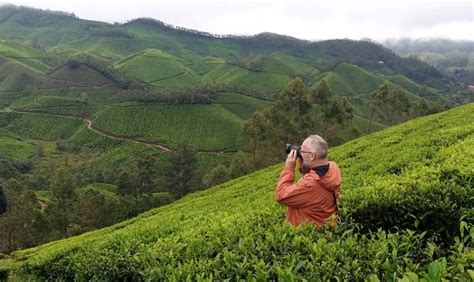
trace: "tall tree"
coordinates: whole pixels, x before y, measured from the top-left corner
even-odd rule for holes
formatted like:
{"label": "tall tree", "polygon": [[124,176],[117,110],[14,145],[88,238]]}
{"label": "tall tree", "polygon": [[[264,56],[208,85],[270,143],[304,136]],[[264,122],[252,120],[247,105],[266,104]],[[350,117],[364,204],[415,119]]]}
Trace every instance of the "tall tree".
{"label": "tall tree", "polygon": [[135,191],[133,177],[128,171],[124,171],[119,174],[119,175],[115,182],[114,182],[117,187],[118,193],[122,195],[133,195]]}
{"label": "tall tree", "polygon": [[187,142],[185,141],[180,143],[175,151],[169,153],[168,163],[164,171],[165,185],[168,191],[179,197],[181,197],[192,191],[197,184],[196,181],[197,159],[196,150]]}
{"label": "tall tree", "polygon": [[269,119],[273,125],[278,138],[282,146],[286,143],[297,143],[310,134],[314,129],[314,116],[311,111],[312,107],[312,100],[308,90],[300,78],[297,78],[289,83],[283,94],[279,96],[275,103],[269,111],[270,112]]}
{"label": "tall tree", "polygon": [[410,109],[411,116],[414,118],[417,117],[426,115],[430,113],[430,108],[425,98],[422,97],[422,98],[417,101]]}
{"label": "tall tree", "polygon": [[5,193],[8,199],[8,204],[6,213],[2,214],[0,217],[0,252],[4,252],[9,253],[16,249],[32,245],[35,243],[33,234],[35,234],[34,226],[35,220],[39,211],[35,208],[36,202],[36,198],[32,192],[27,190],[20,182],[12,178],[5,183]]}
{"label": "tall tree", "polygon": [[137,164],[138,174],[137,172],[138,186],[139,188],[141,193],[151,193],[153,190],[154,183],[153,178],[154,170],[155,163],[157,159],[157,156],[153,155],[151,156],[147,156],[139,159]]}
{"label": "tall tree", "polygon": [[322,79],[318,84],[316,88],[311,92],[314,101],[316,104],[325,106],[330,104],[331,101],[333,96],[333,92],[330,89],[326,81],[327,80]]}
{"label": "tall tree", "polygon": [[326,136],[326,140],[331,144],[339,144],[342,142],[341,133],[343,130],[348,128],[353,117],[352,111],[352,107],[346,97],[342,97],[336,96],[331,99],[326,107],[324,107],[324,118],[320,120],[325,124],[321,128],[323,129],[322,134]]}
{"label": "tall tree", "polygon": [[57,172],[51,184],[52,193],[54,197],[55,203],[55,207],[53,210],[54,217],[59,227],[59,229],[63,238],[69,236],[69,228],[73,220],[74,214],[74,206],[73,204],[75,199],[74,184],[73,176],[64,168],[60,168]]}
{"label": "tall tree", "polygon": [[269,118],[270,114],[270,110],[264,110],[260,111],[256,111],[244,125],[244,133],[250,138],[252,157],[253,168],[254,170],[265,164],[277,161],[274,157],[272,152],[277,147],[279,143],[276,136],[275,130],[272,123]]}
{"label": "tall tree", "polygon": [[281,159],[283,155],[281,154],[284,143],[298,143],[315,129],[314,113],[312,111],[312,100],[310,95],[303,82],[299,77],[290,82],[285,90],[270,108],[259,112],[255,112],[245,125],[244,132],[250,137],[252,145],[254,168],[272,163]]}
{"label": "tall tree", "polygon": [[387,82],[384,82],[384,83],[380,85],[378,89],[374,92],[373,92],[369,101],[369,107],[370,111],[369,120],[369,124],[368,133],[371,133],[372,129],[372,125],[374,118],[377,113],[381,112],[382,107],[386,100],[387,96],[388,96],[390,91],[389,86]]}
{"label": "tall tree", "polygon": [[110,225],[120,220],[125,219],[128,211],[127,209],[122,209],[121,197],[116,194],[94,188],[88,188],[88,189],[79,193],[77,202],[78,216],[80,223],[80,231],[81,233]]}
{"label": "tall tree", "polygon": [[399,87],[395,87],[397,88],[392,89],[386,98],[389,117],[392,124],[399,123],[407,119],[409,114],[410,104],[407,96],[405,91]]}
{"label": "tall tree", "polygon": [[118,193],[128,199],[131,196],[133,200],[133,203],[130,203],[134,206],[129,210],[129,215],[137,215],[139,212],[139,197],[140,199],[139,188],[140,190],[139,184],[137,184],[135,180],[136,178],[133,172],[123,171],[119,175],[115,183],[117,186]]}
{"label": "tall tree", "polygon": [[346,97],[335,96],[324,79],[318,83],[316,88],[311,92],[316,108],[316,120],[314,121],[315,127],[321,135],[325,136],[326,140],[332,144],[336,144],[340,142],[340,134],[342,130],[348,126],[353,117],[351,104]]}

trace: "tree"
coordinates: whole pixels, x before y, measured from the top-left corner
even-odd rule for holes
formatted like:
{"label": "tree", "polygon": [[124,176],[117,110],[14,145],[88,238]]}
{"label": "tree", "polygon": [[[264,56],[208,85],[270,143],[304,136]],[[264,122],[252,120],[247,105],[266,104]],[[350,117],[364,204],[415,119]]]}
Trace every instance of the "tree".
{"label": "tree", "polygon": [[197,159],[196,152],[190,144],[185,141],[178,144],[176,151],[170,152],[168,157],[167,164],[164,170],[165,185],[167,190],[179,197],[181,197],[192,191],[194,186],[196,185],[196,179]]}
{"label": "tree", "polygon": [[368,133],[371,133],[372,129],[372,124],[376,113],[381,112],[382,107],[386,100],[386,98],[389,94],[390,90],[389,91],[389,86],[387,82],[384,82],[384,83],[380,85],[378,89],[374,92],[372,94],[369,103],[370,114],[369,117],[369,124]]}
{"label": "tree", "polygon": [[422,88],[420,88],[418,95],[422,98],[427,98],[429,92],[428,91],[426,85],[423,85]]}
{"label": "tree", "polygon": [[124,195],[131,195],[135,193],[134,183],[132,175],[131,176],[129,172],[126,171],[122,171],[115,182],[115,185],[117,185],[117,189],[119,194]]}
{"label": "tree", "polygon": [[403,121],[407,119],[409,114],[410,104],[407,96],[405,91],[399,87],[397,87],[391,91],[386,98],[387,105],[388,109],[388,113],[390,117],[391,122],[395,124]]}
{"label": "tree", "polygon": [[330,104],[330,102],[333,96],[333,94],[328,85],[326,81],[324,80],[325,79],[321,80],[317,86],[312,92],[313,99],[316,104],[322,105],[324,106]]}
{"label": "tree", "polygon": [[348,126],[353,117],[352,111],[353,111],[352,107],[347,97],[335,96],[327,84],[326,80],[321,80],[317,87],[312,91],[311,95],[316,105],[316,117],[314,123],[315,128],[317,128],[321,135],[325,136],[326,140],[335,145],[341,141],[339,136],[341,131]]}
{"label": "tree", "polygon": [[278,141],[272,124],[268,117],[270,114],[268,110],[264,110],[262,111],[256,111],[251,117],[244,125],[244,133],[249,137],[251,145],[252,158],[253,168],[255,170],[262,165],[276,161],[273,156],[274,154],[272,152],[277,145]]}
{"label": "tree", "polygon": [[157,159],[157,156],[153,155],[154,156],[147,156],[139,159],[137,165],[138,171],[138,175],[137,173],[139,192],[142,193],[149,193],[153,192],[154,181],[153,180],[154,166]]}
{"label": "tree", "polygon": [[203,176],[202,181],[203,186],[206,187],[211,187],[224,182],[230,179],[229,176],[229,168],[222,164],[218,164],[220,165],[215,166]]}
{"label": "tree", "polygon": [[413,118],[426,115],[430,113],[430,108],[425,98],[422,97],[422,98],[415,103],[411,108],[410,111]]}
{"label": "tree", "polygon": [[94,188],[89,188],[78,195],[77,207],[78,211],[78,216],[80,223],[80,233],[108,226],[120,220],[123,220],[126,216],[128,211],[126,209],[122,209],[122,203],[120,197],[112,193]]}
{"label": "tree", "polygon": [[346,97],[334,97],[330,100],[328,105],[324,107],[324,117],[320,120],[325,124],[321,126],[322,130],[322,134],[325,136],[327,141],[332,144],[338,144],[342,142],[340,135],[341,131],[349,126],[351,121],[353,117],[352,111],[352,107]]}
{"label": "tree", "polygon": [[236,152],[233,157],[229,166],[229,179],[235,178],[250,173],[252,170],[252,164],[251,160],[248,155],[248,153],[245,153],[241,151]]}
{"label": "tree", "polygon": [[19,171],[18,170],[15,166],[13,161],[10,160],[10,159],[3,156],[0,156],[0,179],[8,179],[13,177],[17,177],[19,175]]}
{"label": "tree", "polygon": [[139,189],[138,185],[135,180],[135,175],[126,171],[122,171],[115,182],[117,186],[118,193],[128,199],[127,196],[133,196],[133,203],[134,207],[129,210],[129,215],[137,215],[139,212]]}
{"label": "tree", "polygon": [[254,168],[272,163],[281,159],[283,155],[281,154],[285,143],[299,143],[304,138],[314,131],[315,123],[314,115],[312,112],[312,100],[310,95],[303,82],[299,77],[290,82],[284,92],[278,98],[271,108],[259,112],[255,112],[245,125],[243,130],[251,139]]}
{"label": "tree", "polygon": [[75,199],[74,184],[73,176],[64,168],[60,168],[57,172],[51,184],[51,188],[54,198],[55,202],[55,206],[53,209],[53,214],[60,231],[63,238],[67,237],[69,234],[69,227],[73,221],[74,213],[74,206],[73,204]]}
{"label": "tree", "polygon": [[18,180],[12,178],[5,183],[5,193],[8,199],[8,204],[6,213],[0,216],[0,237],[1,241],[0,246],[0,251],[3,252],[9,253],[18,248],[34,245],[34,237],[32,236],[35,232],[33,225],[39,211],[35,208],[36,202],[36,198],[32,192],[27,190]]}
{"label": "tree", "polygon": [[312,107],[312,100],[308,91],[300,78],[297,78],[289,83],[283,94],[279,96],[275,103],[270,110],[269,119],[275,129],[275,132],[282,147],[286,143],[297,143],[314,131],[314,119],[311,111]]}

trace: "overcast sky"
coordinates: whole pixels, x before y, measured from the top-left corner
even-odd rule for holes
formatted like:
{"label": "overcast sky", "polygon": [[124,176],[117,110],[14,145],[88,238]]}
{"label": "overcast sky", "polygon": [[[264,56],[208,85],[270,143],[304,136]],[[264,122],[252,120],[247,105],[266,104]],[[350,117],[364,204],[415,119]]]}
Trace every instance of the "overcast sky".
{"label": "overcast sky", "polygon": [[474,1],[435,1],[413,0],[381,1],[356,1],[244,0],[124,0],[107,1],[95,0],[61,0],[57,1],[45,0],[3,1],[17,5],[24,5],[38,8],[71,12],[80,18],[110,22],[121,22],[140,17],[151,17],[173,25],[219,34],[230,34],[251,35],[267,31],[312,40],[342,38],[360,39],[369,38],[380,41],[384,39],[405,37],[416,38],[445,38],[474,40]]}

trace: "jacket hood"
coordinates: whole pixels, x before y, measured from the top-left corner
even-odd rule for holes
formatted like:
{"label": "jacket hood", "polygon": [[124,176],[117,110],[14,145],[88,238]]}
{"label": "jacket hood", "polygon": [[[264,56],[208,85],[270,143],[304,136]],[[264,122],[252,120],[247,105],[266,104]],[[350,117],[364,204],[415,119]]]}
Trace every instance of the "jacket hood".
{"label": "jacket hood", "polygon": [[332,191],[333,190],[337,189],[341,184],[341,176],[339,168],[335,162],[329,161],[329,169],[326,174],[318,179],[318,182],[327,189]]}

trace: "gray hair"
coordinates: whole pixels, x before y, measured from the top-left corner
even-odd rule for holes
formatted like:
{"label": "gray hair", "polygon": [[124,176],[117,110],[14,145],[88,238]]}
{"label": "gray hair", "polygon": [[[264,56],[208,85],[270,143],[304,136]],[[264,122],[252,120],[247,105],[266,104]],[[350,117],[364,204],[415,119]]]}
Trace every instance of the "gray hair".
{"label": "gray hair", "polygon": [[310,139],[310,145],[312,148],[312,149],[316,155],[319,159],[325,159],[327,156],[328,149],[328,145],[327,143],[321,136],[317,135],[311,135],[307,138]]}

